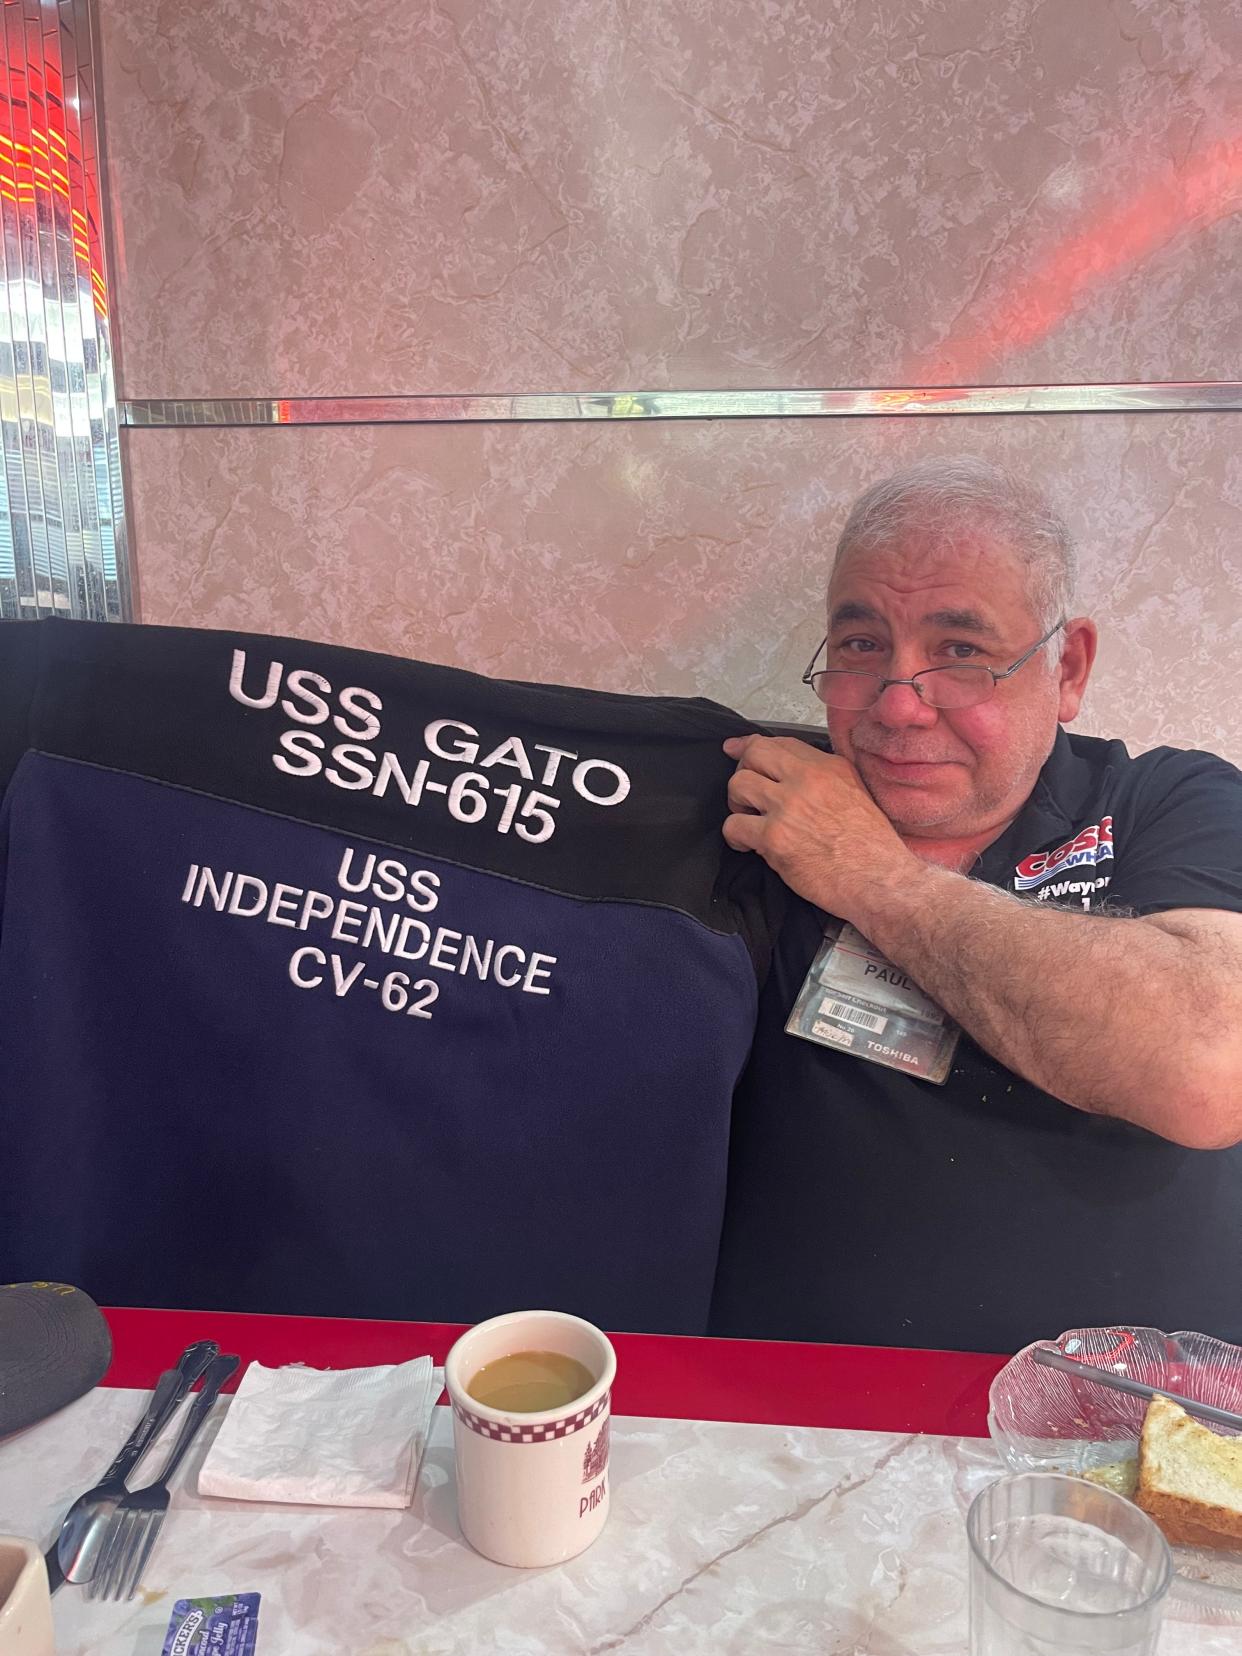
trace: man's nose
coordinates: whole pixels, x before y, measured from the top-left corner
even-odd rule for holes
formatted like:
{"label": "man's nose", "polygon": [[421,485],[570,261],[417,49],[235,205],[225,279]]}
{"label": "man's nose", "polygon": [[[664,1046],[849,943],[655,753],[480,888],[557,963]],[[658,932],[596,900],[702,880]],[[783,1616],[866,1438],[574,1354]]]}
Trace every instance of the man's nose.
{"label": "man's nose", "polygon": [[879,723],[890,728],[925,728],[934,725],[938,716],[937,710],[927,704],[914,685],[906,683],[891,683],[884,688],[871,711],[872,717]]}

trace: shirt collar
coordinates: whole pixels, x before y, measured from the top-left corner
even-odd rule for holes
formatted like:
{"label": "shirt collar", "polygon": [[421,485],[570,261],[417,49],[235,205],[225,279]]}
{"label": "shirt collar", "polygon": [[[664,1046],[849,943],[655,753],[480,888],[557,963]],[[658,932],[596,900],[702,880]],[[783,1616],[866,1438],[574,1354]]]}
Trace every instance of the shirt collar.
{"label": "shirt collar", "polygon": [[1009,870],[1019,858],[1069,836],[1087,804],[1096,780],[1092,764],[1076,753],[1064,728],[1059,725],[1053,747],[1022,810],[1010,825],[982,854],[976,869],[976,876],[992,884],[1008,883]]}

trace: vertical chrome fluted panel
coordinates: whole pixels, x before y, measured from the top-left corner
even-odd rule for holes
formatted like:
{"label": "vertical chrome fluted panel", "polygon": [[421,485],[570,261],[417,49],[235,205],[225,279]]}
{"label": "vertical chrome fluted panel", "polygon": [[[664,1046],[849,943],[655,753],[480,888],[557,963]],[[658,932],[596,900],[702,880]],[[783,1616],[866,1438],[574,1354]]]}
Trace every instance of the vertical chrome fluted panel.
{"label": "vertical chrome fluted panel", "polygon": [[3,83],[0,87],[0,219],[3,225],[0,316],[0,616],[22,618],[53,614],[116,620],[130,613],[113,357],[109,330],[93,48],[86,0],[2,0]]}

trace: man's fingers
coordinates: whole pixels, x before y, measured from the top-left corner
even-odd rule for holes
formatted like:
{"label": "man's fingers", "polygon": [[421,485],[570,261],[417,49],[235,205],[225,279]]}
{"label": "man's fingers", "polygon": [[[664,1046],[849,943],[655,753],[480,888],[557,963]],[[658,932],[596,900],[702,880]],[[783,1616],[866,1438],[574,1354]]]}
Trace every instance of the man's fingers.
{"label": "man's fingers", "polygon": [[753,734],[744,737],[727,739],[724,744],[725,752],[738,761],[739,767],[753,771],[772,780],[782,780],[806,753],[813,750],[808,745],[791,738],[779,738]]}
{"label": "man's fingers", "polygon": [[734,811],[763,811],[769,808],[776,792],[776,785],[765,776],[751,770],[739,769],[729,781],[727,792],[729,807]]}
{"label": "man's fingers", "polygon": [[764,819],[761,815],[753,813],[728,815],[723,825],[722,834],[727,844],[736,850],[751,851],[759,848],[764,830]]}

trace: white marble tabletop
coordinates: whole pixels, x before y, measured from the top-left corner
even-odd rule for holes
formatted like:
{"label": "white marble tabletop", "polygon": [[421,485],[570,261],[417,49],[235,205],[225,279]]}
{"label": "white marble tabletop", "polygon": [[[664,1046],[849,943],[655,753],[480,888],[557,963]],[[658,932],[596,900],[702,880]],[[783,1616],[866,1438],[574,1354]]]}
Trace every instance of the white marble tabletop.
{"label": "white marble tabletop", "polygon": [[[824,1429],[631,1418],[613,1421],[613,1512],[603,1536],[589,1552],[559,1568],[528,1572],[496,1566],[471,1552],[456,1523],[449,1412],[438,1408],[414,1506],[405,1512],[262,1506],[196,1497],[196,1476],[226,1400],[186,1461],[141,1594],[130,1604],[95,1603],[68,1586],[54,1598],[58,1656],[158,1656],[174,1599],[245,1590],[261,1593],[258,1656],[442,1656],[496,1652],[525,1656],[669,1653],[720,1656],[758,1652],[815,1652],[822,1656],[959,1656],[966,1648],[964,1510],[970,1498],[998,1469],[985,1441]],[[96,1478],[141,1411],[140,1393],[99,1389],[50,1420],[0,1443],[0,1530],[47,1542],[69,1501]],[[1166,1618],[1160,1656],[1242,1656],[1242,1625],[1208,1624],[1205,1611],[1173,1600]]]}

